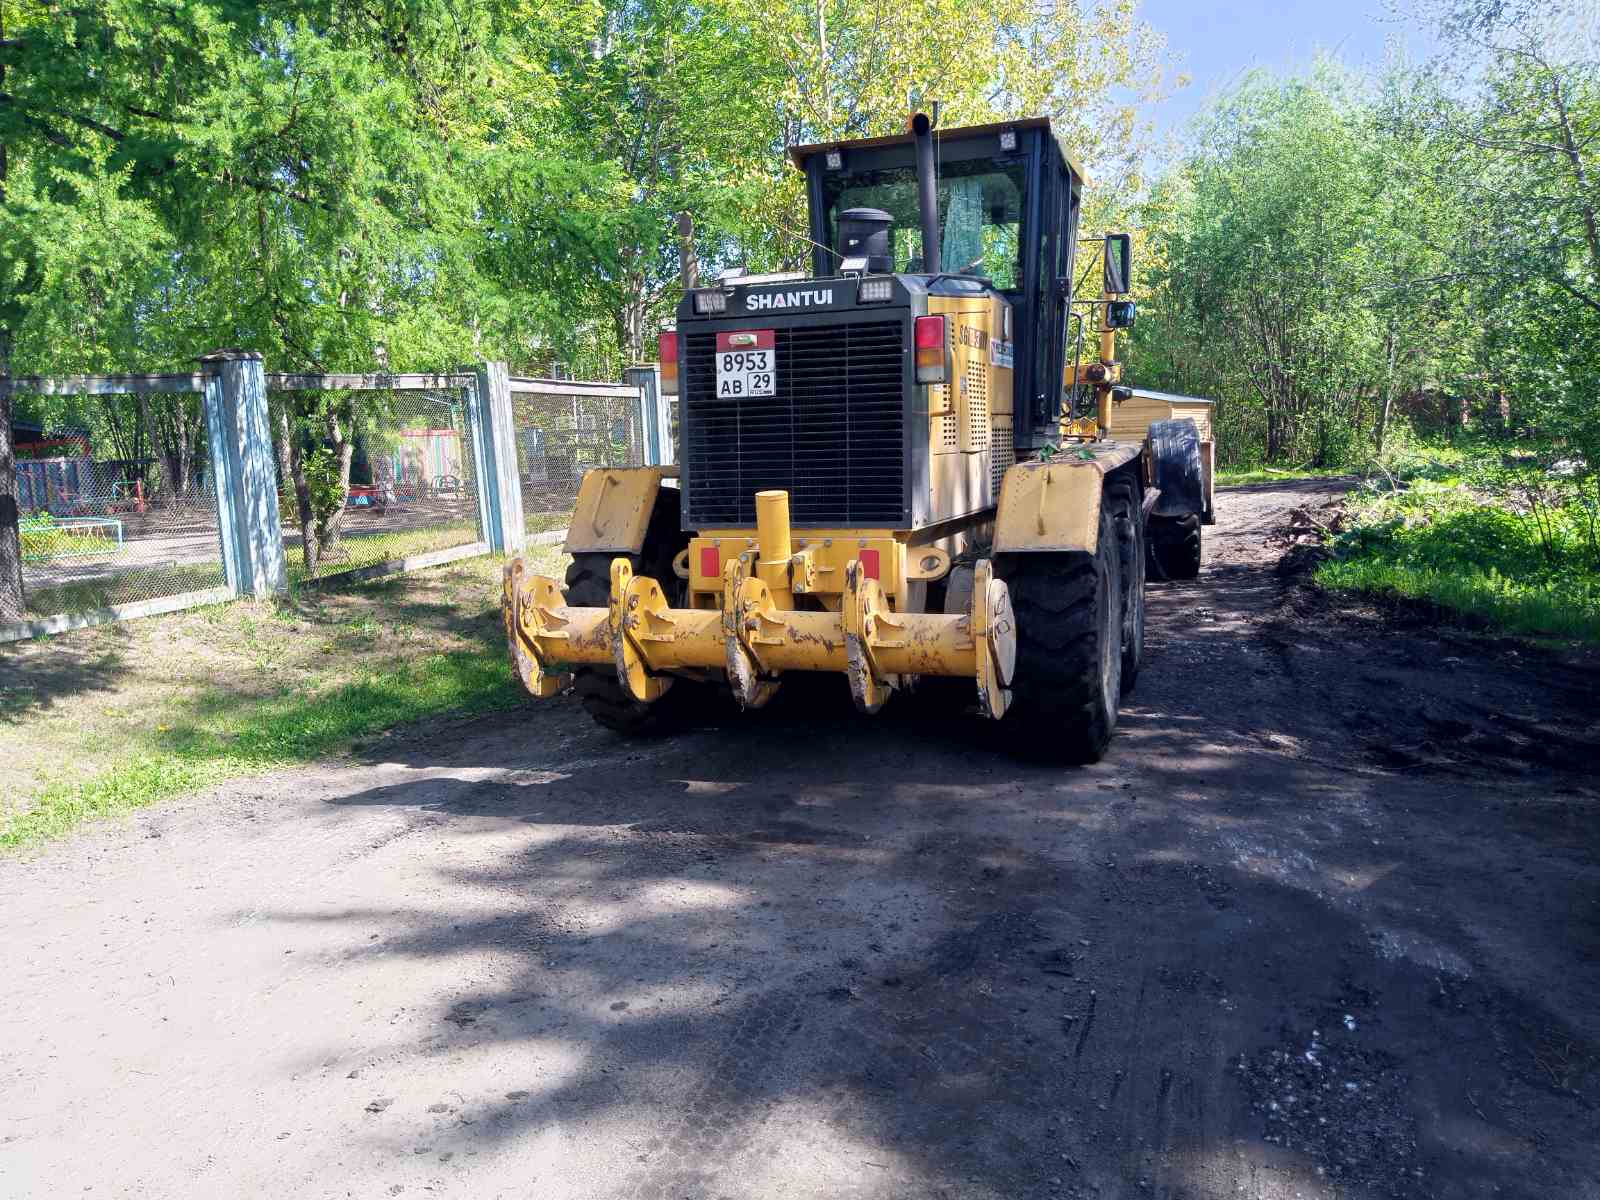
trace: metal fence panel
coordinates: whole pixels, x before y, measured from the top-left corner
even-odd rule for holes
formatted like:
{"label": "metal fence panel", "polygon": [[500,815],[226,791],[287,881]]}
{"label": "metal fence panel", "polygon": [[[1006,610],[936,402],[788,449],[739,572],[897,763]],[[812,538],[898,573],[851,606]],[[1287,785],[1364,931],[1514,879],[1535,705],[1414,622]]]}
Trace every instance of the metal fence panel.
{"label": "metal fence panel", "polygon": [[150,393],[151,425],[180,434],[162,455],[124,460],[80,429],[50,432],[35,447],[18,446],[18,491],[25,600],[28,619],[48,618],[210,590],[224,585],[218,510],[199,395],[179,393]]}
{"label": "metal fence panel", "polygon": [[562,381],[513,379],[510,385],[525,526],[530,535],[565,527],[574,506],[582,473],[593,467],[641,466],[645,461],[644,433],[639,389],[617,385],[591,385]]}
{"label": "metal fence panel", "polygon": [[[279,479],[280,512],[290,581],[325,579],[453,548],[480,544],[483,538],[478,501],[479,477],[474,454],[467,378],[464,386],[430,386],[460,382],[448,377],[417,377],[418,387],[396,386],[352,393],[353,449],[349,491],[344,505],[329,524],[330,539],[321,548],[314,569],[308,570],[294,486],[290,478]],[[296,390],[310,390],[315,377],[268,377],[268,383],[290,382]],[[300,448],[307,457],[320,448],[308,440]],[[358,384],[363,378],[351,376],[340,380]],[[395,377],[389,383],[412,382]]]}

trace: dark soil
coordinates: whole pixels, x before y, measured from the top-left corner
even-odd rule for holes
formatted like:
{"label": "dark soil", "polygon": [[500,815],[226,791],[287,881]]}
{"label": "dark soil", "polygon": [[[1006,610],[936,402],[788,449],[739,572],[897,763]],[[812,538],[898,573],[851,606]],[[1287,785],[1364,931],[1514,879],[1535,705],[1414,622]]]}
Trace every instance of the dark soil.
{"label": "dark soil", "polygon": [[8,1196],[357,1195],[734,1198],[1587,1197],[1600,1195],[1600,724],[1595,661],[1316,592],[1292,530],[1337,502],[1340,484],[1299,482],[1224,490],[1197,581],[1151,584],[1149,656],[1108,758],[1089,769],[1048,768],[999,751],[990,732],[926,699],[857,718],[842,680],[791,689],[779,711],[653,743],[619,742],[567,702],[380,739],[361,761],[328,764],[173,804],[0,867],[0,925],[14,964],[0,1021],[0,1191]]}

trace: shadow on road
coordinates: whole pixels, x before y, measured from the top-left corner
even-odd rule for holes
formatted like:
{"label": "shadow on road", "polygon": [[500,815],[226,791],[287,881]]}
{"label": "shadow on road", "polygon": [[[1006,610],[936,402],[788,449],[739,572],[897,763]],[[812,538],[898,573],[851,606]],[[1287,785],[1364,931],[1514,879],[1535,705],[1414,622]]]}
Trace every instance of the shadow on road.
{"label": "shadow on road", "polygon": [[[1594,908],[1593,857],[1570,875],[1571,896],[1504,897],[1494,881],[1461,874],[1463,845],[1480,836],[1482,793],[1426,794],[1377,773],[1342,773],[1264,749],[1296,737],[1260,724],[1220,734],[1208,714],[1165,713],[1166,693],[1131,719],[1118,750],[1101,766],[1074,773],[1020,764],[914,709],[874,727],[793,710],[742,729],[641,746],[597,736],[564,766],[529,750],[541,718],[476,735],[443,760],[436,748],[389,756],[430,775],[331,802],[414,810],[443,836],[520,824],[528,830],[513,854],[437,866],[441,894],[494,895],[497,916],[422,910],[419,929],[381,952],[442,960],[482,952],[515,956],[498,985],[438,1002],[435,1028],[410,1049],[419,1057],[465,1043],[561,1044],[576,1065],[463,1106],[474,1139],[513,1140],[576,1125],[638,1132],[604,1195],[903,1195],[860,1183],[880,1170],[927,1196],[1231,1195],[1233,1180],[1379,1196],[1575,1194],[1598,1166],[1591,1138],[1600,1048],[1564,1016],[1596,980],[1600,937],[1547,919]],[[1480,922],[1506,903],[1521,907],[1526,955],[1583,964],[1553,1003],[1518,986]],[[367,914],[348,915],[354,940]]]}

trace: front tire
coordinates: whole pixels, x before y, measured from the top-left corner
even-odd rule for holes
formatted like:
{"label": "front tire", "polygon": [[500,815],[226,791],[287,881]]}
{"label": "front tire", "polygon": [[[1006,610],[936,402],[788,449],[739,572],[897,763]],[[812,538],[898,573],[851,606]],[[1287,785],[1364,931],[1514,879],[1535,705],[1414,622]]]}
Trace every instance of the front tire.
{"label": "front tire", "polygon": [[[574,668],[574,689],[586,711],[596,723],[626,737],[662,736],[686,728],[704,709],[704,689],[681,677],[655,702],[643,705],[628,694],[610,665],[586,664]],[[574,607],[608,607],[610,600],[610,567],[616,557],[626,557],[635,573],[654,577],[674,600],[679,584],[671,565],[683,539],[678,527],[678,492],[662,488],[651,516],[641,552],[627,555],[604,552],[575,554],[565,576],[567,604]]]}
{"label": "front tire", "polygon": [[1009,588],[1017,625],[1017,661],[1012,683],[1013,701],[1001,726],[1026,754],[1079,765],[1100,760],[1115,730],[1122,685],[1123,606],[1121,553],[1111,503],[1101,506],[1098,542],[1096,552],[1037,552],[1001,556],[995,566]]}

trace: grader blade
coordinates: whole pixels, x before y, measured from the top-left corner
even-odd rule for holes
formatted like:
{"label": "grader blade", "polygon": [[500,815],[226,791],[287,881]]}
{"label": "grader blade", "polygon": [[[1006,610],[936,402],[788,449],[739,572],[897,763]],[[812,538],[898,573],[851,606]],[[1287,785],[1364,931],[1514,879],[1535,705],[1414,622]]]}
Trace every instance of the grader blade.
{"label": "grader blade", "polygon": [[555,579],[527,572],[519,558],[506,569],[504,607],[511,656],[524,686],[535,696],[550,697],[569,685],[576,664],[610,664],[624,693],[639,704],[653,704],[671,688],[675,674],[722,670],[742,707],[754,708],[768,701],[786,671],[844,672],[858,709],[875,713],[893,692],[920,675],[973,678],[982,710],[995,719],[1005,712],[1015,657],[1015,624],[1005,583],[994,578],[987,560],[980,561],[969,613],[897,613],[857,558],[848,563],[842,611],[792,608],[795,593],[789,583],[790,559],[771,551],[788,549],[787,496],[764,494],[761,548],[725,563],[721,609],[672,608],[658,579],[635,575],[628,558],[618,556],[611,565],[608,607],[569,607]]}

